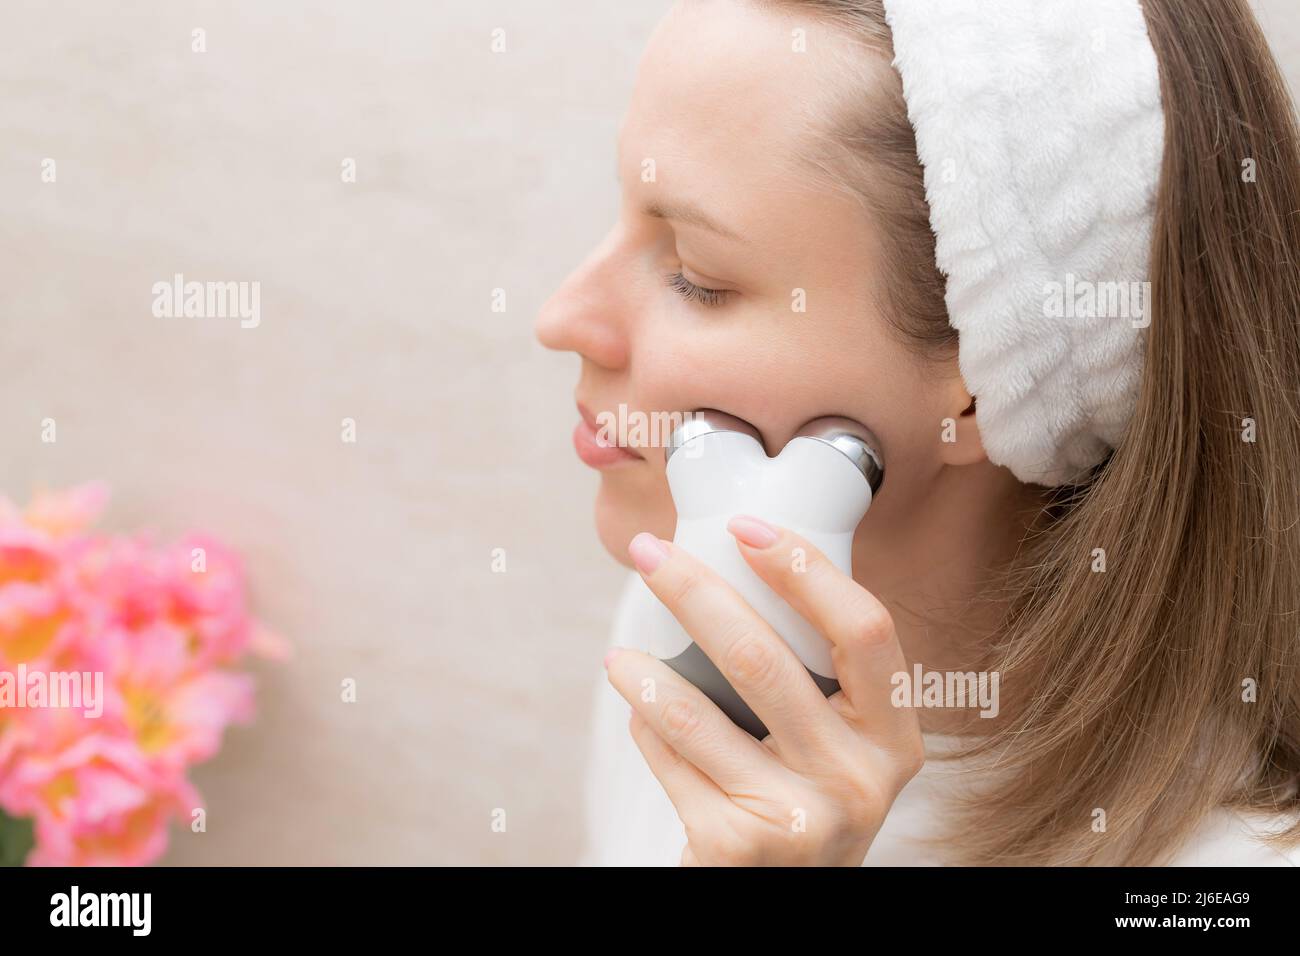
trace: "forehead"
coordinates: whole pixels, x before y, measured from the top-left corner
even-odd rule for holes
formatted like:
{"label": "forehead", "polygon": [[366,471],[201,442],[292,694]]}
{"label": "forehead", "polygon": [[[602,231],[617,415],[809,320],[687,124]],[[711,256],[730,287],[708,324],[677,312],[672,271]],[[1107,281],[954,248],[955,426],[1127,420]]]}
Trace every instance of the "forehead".
{"label": "forehead", "polygon": [[[620,137],[620,173],[626,197],[637,203],[666,202],[699,205],[749,240],[755,265],[783,266],[811,279],[830,270],[857,276],[877,239],[858,199],[813,160],[824,155],[828,120],[845,95],[857,97],[844,66],[863,56],[845,37],[815,17],[755,0],[682,0],[664,19],[647,48]],[[653,183],[642,177],[647,159],[655,162]],[[797,52],[795,30],[801,30],[806,52]]]}
{"label": "forehead", "polygon": [[[843,83],[839,58],[849,54],[847,40],[816,18],[782,6],[747,0],[683,0],[675,5],[658,27],[644,55],[620,138],[620,169],[625,178],[639,173],[644,160],[653,159],[658,176],[703,190],[759,188],[789,181],[790,174],[805,166],[834,98],[832,91]],[[800,31],[803,51],[796,50],[796,31]]]}

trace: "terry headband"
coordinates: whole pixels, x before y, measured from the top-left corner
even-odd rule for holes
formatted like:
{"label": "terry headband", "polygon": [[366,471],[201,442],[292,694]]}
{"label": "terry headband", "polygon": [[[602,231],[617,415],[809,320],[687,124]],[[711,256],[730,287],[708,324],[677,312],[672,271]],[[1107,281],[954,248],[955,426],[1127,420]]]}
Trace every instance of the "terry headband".
{"label": "terry headband", "polygon": [[950,323],[959,333],[959,366],[968,391],[976,398],[976,421],[990,461],[1008,467],[1021,481],[1052,486],[1077,481],[1117,446],[1135,406],[1150,306],[1147,268],[1156,194],[1163,153],[1163,122],[1157,62],[1138,0],[884,0],[905,99],[922,166],[939,271],[947,277],[946,300]]}

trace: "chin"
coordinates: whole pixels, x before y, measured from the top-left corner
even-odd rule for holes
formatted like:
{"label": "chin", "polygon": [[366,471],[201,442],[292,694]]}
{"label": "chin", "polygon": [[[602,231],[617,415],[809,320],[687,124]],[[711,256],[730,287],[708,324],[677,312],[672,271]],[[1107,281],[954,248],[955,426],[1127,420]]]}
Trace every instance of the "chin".
{"label": "chin", "polygon": [[671,539],[675,530],[676,514],[665,484],[661,479],[657,487],[647,488],[619,481],[615,476],[605,475],[602,479],[595,501],[594,514],[597,534],[603,546],[617,562],[630,568],[632,563],[627,553],[628,544],[639,532],[648,531],[659,537]]}

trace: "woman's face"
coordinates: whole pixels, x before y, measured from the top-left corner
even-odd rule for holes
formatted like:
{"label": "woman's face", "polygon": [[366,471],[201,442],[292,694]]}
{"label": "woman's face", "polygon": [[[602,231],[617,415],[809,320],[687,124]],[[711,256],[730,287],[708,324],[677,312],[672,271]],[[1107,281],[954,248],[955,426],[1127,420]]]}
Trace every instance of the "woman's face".
{"label": "woman's face", "polygon": [[[536,330],[545,347],[577,352],[583,360],[575,397],[588,418],[626,406],[628,412],[660,413],[715,408],[744,419],[760,430],[769,454],[776,454],[804,423],[821,416],[842,415],[864,422],[882,443],[887,482],[857,534],[883,546],[909,532],[905,516],[920,514],[956,453],[940,439],[944,418],[959,418],[968,401],[954,363],[924,362],[909,351],[874,303],[881,287],[880,237],[860,203],[847,191],[831,188],[806,159],[811,144],[804,117],[829,108],[828,91],[843,85],[834,54],[857,56],[844,39],[815,21],[736,0],[679,3],[661,24],[647,49],[617,146],[622,208],[617,223],[544,306]],[[574,438],[580,455],[602,473],[595,516],[606,549],[625,563],[628,540],[643,529],[670,539],[676,522],[660,448],[632,447],[620,452],[592,448],[590,429],[580,424]],[[792,29],[805,29],[809,53],[792,51]],[[973,423],[963,426],[968,456]]]}

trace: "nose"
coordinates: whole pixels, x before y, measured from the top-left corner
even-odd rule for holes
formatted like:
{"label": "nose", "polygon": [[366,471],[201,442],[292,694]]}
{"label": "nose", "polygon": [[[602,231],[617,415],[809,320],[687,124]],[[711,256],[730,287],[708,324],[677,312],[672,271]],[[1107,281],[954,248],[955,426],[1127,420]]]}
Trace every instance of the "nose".
{"label": "nose", "polygon": [[542,306],[535,323],[535,334],[541,344],[548,349],[577,352],[584,358],[608,369],[620,369],[627,361],[627,321],[629,306],[628,292],[632,284],[624,262],[619,258],[620,228],[616,226],[591,252]]}

